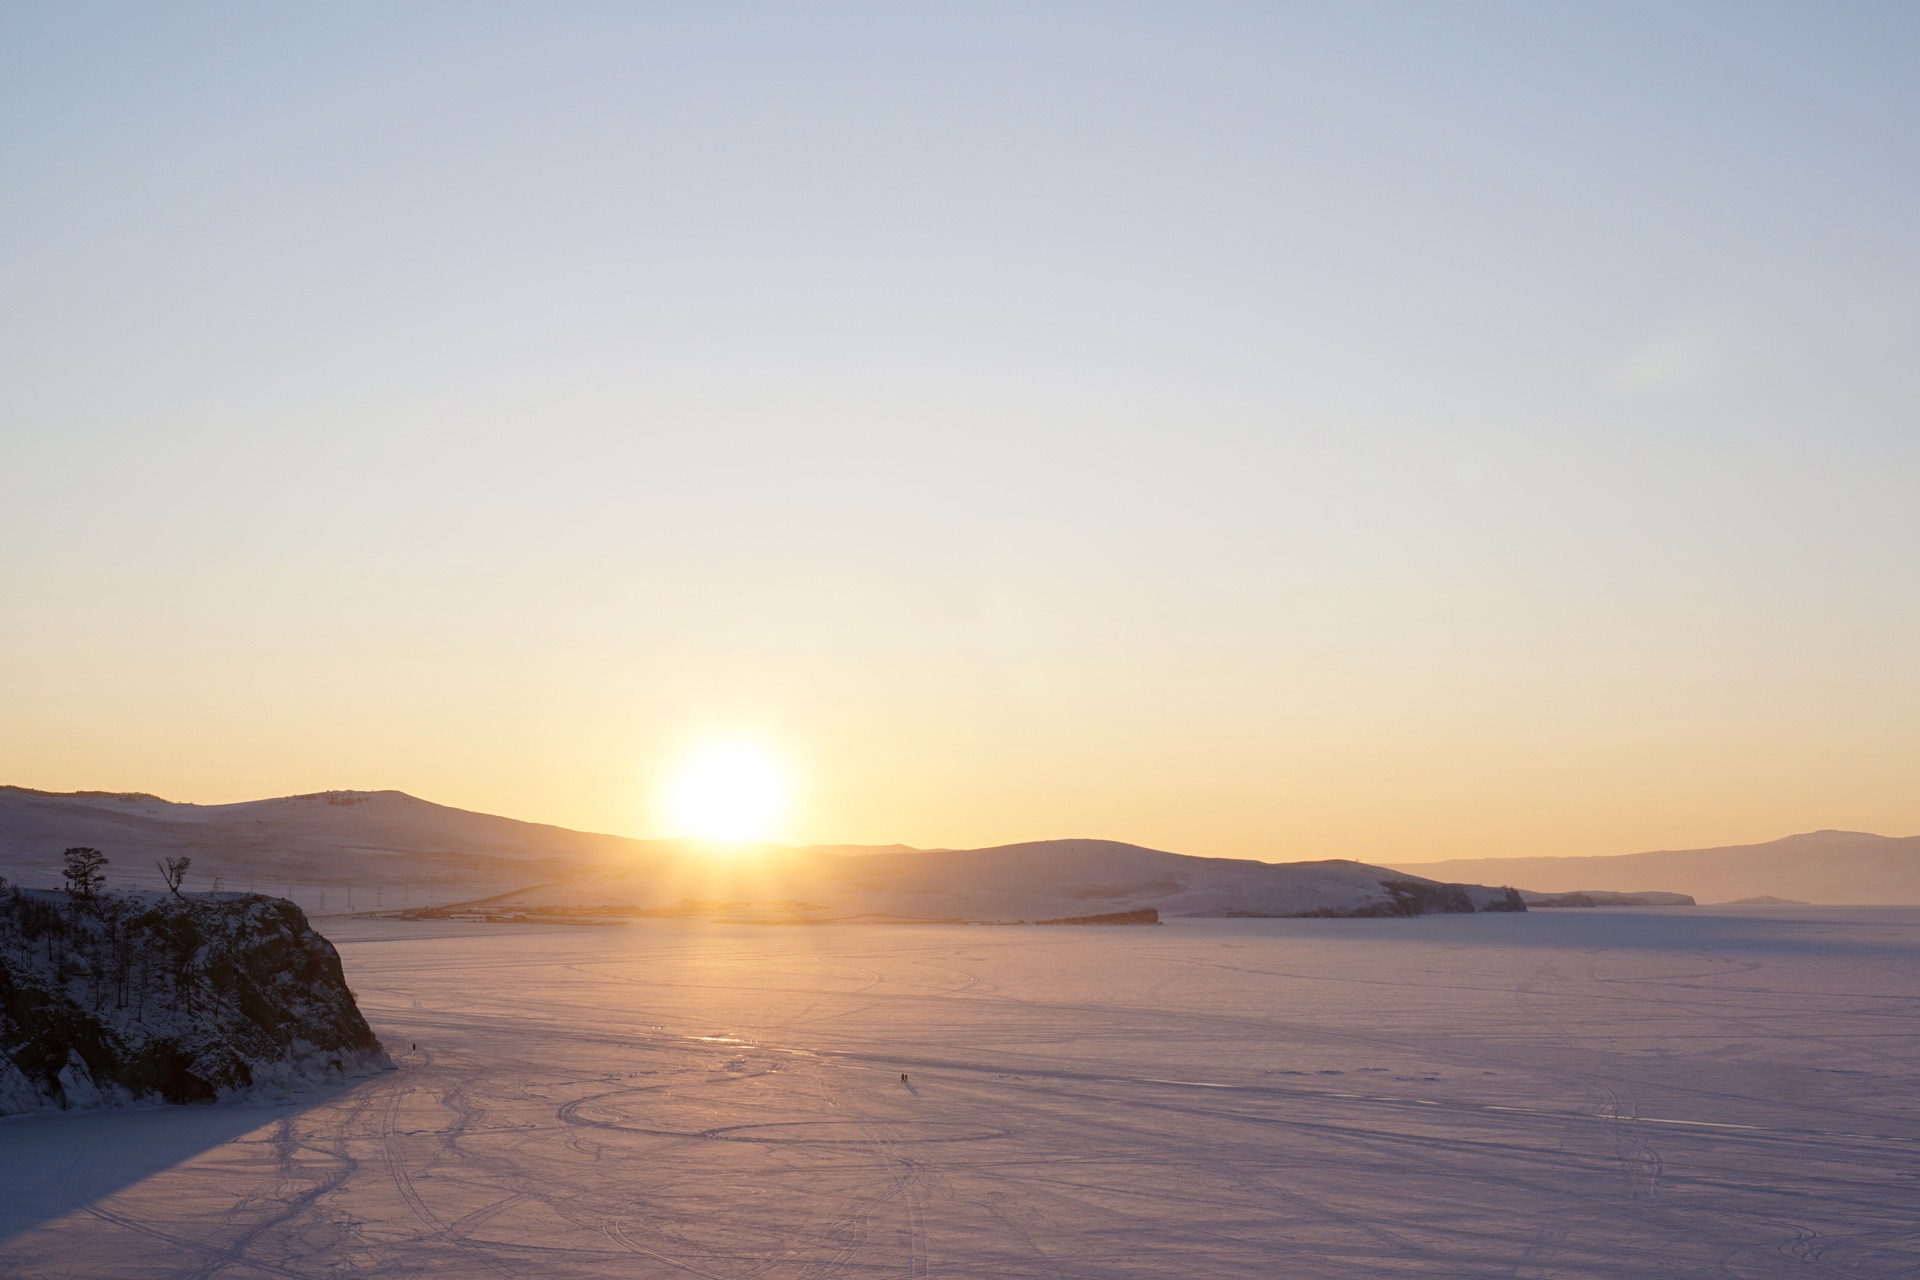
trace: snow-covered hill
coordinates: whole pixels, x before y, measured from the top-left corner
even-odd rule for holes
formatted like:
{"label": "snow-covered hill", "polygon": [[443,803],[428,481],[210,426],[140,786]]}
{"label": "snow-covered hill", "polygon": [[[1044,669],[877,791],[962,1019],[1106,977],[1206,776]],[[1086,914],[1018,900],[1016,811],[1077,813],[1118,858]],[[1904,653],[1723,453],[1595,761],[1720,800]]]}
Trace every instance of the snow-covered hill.
{"label": "snow-covered hill", "polygon": [[114,887],[158,884],[154,859],[182,854],[193,858],[193,885],[281,892],[313,912],[391,910],[487,901],[497,907],[679,909],[686,907],[786,918],[1051,919],[1154,907],[1167,916],[1403,915],[1432,912],[1524,909],[1503,889],[1458,885],[1344,860],[1276,864],[1245,859],[1199,858],[1103,840],[1052,840],[972,850],[754,844],[720,851],[699,842],[631,839],[579,832],[445,807],[397,792],[330,792],[219,806],[176,804],[143,794],[47,793],[0,786],[0,873],[28,883],[52,884],[61,850],[73,844],[99,848],[109,856],[108,880]]}
{"label": "snow-covered hill", "polygon": [[81,1108],[149,1100],[208,1101],[250,1090],[290,1088],[311,1080],[361,1073],[390,1065],[348,990],[336,951],[291,902],[238,893],[180,895],[134,892],[80,899],[64,892],[0,887],[0,1115],[50,1106]]}
{"label": "snow-covered hill", "polygon": [[[155,860],[183,855],[194,859],[190,888],[207,889],[218,876],[224,888],[282,895],[319,914],[469,900],[540,884],[572,880],[605,869],[666,869],[697,850],[686,841],[629,838],[581,832],[440,805],[397,791],[332,791],[222,805],[180,804],[142,793],[53,793],[0,785],[0,874],[22,884],[55,884],[62,850],[73,845],[99,848],[109,857],[108,884],[123,888],[160,888]],[[830,852],[851,855],[866,851],[857,846],[835,846]]]}
{"label": "snow-covered hill", "polygon": [[327,910],[344,909],[348,885],[356,885],[385,905],[390,885],[393,905],[465,897],[571,875],[618,860],[647,856],[641,843],[444,807],[395,791],[339,791],[222,805],[181,804],[142,794],[50,793],[0,786],[0,872],[19,883],[53,883],[61,849],[77,845],[99,848],[110,858],[109,879],[116,887],[160,887],[154,860],[184,854],[194,858],[193,887],[207,888],[218,875],[226,888],[292,896],[310,909],[319,909],[321,892],[328,892]]}
{"label": "snow-covered hill", "polygon": [[972,850],[900,851],[849,857],[809,850],[684,860],[664,876],[659,870],[609,873],[499,898],[490,909],[619,908],[804,919],[1033,920],[1105,914],[1152,907],[1165,916],[1380,916],[1456,912],[1525,910],[1517,895],[1503,888],[1445,883],[1344,860],[1275,864],[1249,860],[1193,857],[1110,841],[1056,840]]}

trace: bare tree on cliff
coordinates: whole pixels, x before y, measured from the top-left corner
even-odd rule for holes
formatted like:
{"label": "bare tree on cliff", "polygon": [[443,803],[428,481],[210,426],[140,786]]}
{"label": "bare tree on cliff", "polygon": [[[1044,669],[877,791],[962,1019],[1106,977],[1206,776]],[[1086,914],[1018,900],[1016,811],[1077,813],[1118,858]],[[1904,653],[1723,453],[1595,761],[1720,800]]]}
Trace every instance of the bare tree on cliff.
{"label": "bare tree on cliff", "polygon": [[91,900],[105,882],[103,868],[109,861],[101,851],[86,847],[69,847],[62,854],[62,872],[68,891],[85,900]]}
{"label": "bare tree on cliff", "polygon": [[169,891],[176,895],[180,894],[180,887],[191,864],[191,858],[185,855],[154,862],[160,871]]}

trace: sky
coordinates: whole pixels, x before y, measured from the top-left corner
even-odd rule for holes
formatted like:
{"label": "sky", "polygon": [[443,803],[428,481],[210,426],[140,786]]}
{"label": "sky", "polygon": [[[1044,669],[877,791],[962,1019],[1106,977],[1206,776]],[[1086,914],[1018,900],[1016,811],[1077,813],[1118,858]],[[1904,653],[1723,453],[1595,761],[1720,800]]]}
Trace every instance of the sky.
{"label": "sky", "polygon": [[1762,840],[1819,827],[1920,832],[1920,11],[1907,4],[16,4],[0,9],[0,781],[48,789],[136,790],[207,803],[334,788],[396,788],[447,804],[626,835],[669,835],[664,779],[697,753],[746,744],[781,763],[788,798],[776,839],[959,846],[1088,835],[1201,854],[1281,859],[1587,854]]}

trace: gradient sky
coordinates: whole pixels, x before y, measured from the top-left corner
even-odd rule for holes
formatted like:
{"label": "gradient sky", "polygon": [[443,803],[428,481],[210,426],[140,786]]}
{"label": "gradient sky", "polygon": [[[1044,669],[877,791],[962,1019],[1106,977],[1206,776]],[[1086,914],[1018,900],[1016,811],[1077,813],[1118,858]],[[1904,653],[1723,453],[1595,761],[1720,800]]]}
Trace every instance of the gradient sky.
{"label": "gradient sky", "polygon": [[660,778],[704,741],[761,742],[795,773],[785,839],[963,845],[1086,834],[1211,855],[1377,858],[1611,852],[1764,839],[1817,826],[1920,832],[1920,10],[1909,4],[104,5],[10,3],[0,22],[0,781],[214,802],[328,788],[398,788],[447,803],[591,829],[658,835]]}

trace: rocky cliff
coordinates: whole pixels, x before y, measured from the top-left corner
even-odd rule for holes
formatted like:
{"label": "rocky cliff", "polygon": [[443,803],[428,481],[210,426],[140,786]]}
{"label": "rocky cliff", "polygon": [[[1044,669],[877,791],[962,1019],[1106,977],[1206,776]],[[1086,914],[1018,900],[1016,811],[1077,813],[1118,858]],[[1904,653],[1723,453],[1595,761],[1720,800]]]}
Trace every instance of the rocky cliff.
{"label": "rocky cliff", "polygon": [[84,898],[63,892],[0,887],[0,1115],[48,1106],[75,1108],[148,1101],[207,1102],[251,1090],[283,1090],[311,1082],[382,1069],[391,1065],[348,990],[336,950],[289,901],[249,894],[117,893]]}

